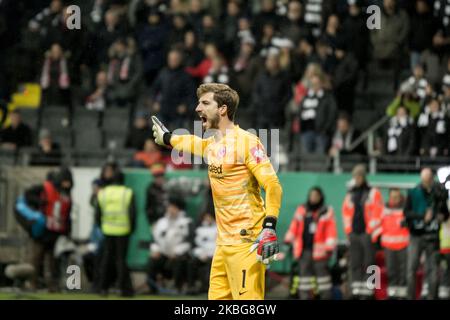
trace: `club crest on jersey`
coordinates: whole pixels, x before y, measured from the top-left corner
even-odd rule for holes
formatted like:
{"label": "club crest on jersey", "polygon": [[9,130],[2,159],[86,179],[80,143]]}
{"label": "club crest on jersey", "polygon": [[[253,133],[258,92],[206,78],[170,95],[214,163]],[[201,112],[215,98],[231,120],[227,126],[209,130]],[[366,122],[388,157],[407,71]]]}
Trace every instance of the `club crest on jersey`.
{"label": "club crest on jersey", "polygon": [[256,162],[257,163],[259,163],[265,160],[266,159],[266,155],[262,147],[258,145],[259,146],[253,147],[250,151],[250,152],[253,158]]}
{"label": "club crest on jersey", "polygon": [[219,159],[223,159],[225,157],[226,153],[226,146],[222,146],[217,152],[217,156]]}

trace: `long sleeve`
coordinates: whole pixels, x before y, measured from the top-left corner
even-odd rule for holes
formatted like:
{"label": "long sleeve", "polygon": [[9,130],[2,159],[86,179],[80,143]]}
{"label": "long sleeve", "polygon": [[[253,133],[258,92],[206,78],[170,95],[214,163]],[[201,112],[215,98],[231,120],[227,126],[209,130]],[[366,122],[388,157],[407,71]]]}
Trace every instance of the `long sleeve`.
{"label": "long sleeve", "polygon": [[266,216],[271,216],[278,217],[281,205],[282,193],[282,188],[275,171],[267,156],[261,143],[257,139],[255,147],[249,149],[250,153],[246,157],[246,164],[248,168],[254,176],[259,184],[265,191],[266,195],[265,199],[266,209]]}
{"label": "long sleeve", "polygon": [[172,135],[170,141],[171,146],[175,149],[181,151],[185,152],[190,153],[197,156],[204,156],[207,146],[211,143],[213,138],[203,139],[197,136],[193,135]]}

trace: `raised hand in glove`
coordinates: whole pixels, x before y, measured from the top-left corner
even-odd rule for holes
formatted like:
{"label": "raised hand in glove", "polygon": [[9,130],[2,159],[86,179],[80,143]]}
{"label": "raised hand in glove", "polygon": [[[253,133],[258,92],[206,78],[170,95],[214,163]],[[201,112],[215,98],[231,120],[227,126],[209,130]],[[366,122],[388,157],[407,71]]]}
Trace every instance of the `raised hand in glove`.
{"label": "raised hand in glove", "polygon": [[277,219],[274,217],[266,217],[263,223],[263,229],[254,243],[250,248],[250,252],[256,251],[257,256],[257,260],[265,264],[269,264],[272,260],[273,261],[277,260],[277,256],[279,251],[279,247],[276,233],[275,228]]}
{"label": "raised hand in glove", "polygon": [[156,116],[152,116],[152,120],[153,124],[152,128],[153,132],[153,135],[157,144],[163,146],[170,146],[170,139],[171,135],[170,131],[166,128]]}

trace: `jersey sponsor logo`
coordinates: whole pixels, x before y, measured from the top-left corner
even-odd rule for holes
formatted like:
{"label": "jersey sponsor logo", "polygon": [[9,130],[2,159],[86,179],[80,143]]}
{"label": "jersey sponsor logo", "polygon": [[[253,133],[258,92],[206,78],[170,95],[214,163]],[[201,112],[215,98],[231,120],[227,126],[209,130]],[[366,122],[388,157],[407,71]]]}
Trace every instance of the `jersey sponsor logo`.
{"label": "jersey sponsor logo", "polygon": [[259,146],[253,147],[250,151],[250,152],[253,158],[256,162],[256,163],[260,163],[266,159],[267,158],[265,153],[262,147],[258,145]]}
{"label": "jersey sponsor logo", "polygon": [[214,166],[216,165],[211,164],[209,165],[208,166],[208,171],[213,174],[217,174],[221,175],[223,173],[222,166],[223,165]]}

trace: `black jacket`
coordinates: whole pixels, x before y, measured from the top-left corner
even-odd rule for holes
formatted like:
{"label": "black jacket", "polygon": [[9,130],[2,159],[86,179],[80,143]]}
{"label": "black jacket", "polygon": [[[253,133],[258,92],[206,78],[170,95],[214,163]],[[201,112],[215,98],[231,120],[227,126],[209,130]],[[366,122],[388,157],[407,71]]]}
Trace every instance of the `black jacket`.
{"label": "black jacket", "polygon": [[153,100],[159,100],[161,107],[161,114],[166,118],[171,119],[176,114],[176,110],[179,105],[184,104],[188,106],[193,106],[195,103],[195,83],[188,73],[185,72],[183,68],[174,69],[165,68],[160,71],[152,87],[151,93]]}
{"label": "black jacket", "polygon": [[21,123],[17,128],[13,128],[10,126],[0,131],[0,143],[12,143],[16,145],[16,147],[30,146],[32,143],[31,134],[31,130],[29,126],[25,124]]}
{"label": "black jacket", "polygon": [[268,120],[275,125],[283,125],[284,123],[285,109],[292,95],[291,84],[288,74],[282,71],[281,71],[274,75],[271,74],[266,71],[262,71],[256,79],[253,89],[252,98],[252,104],[253,110],[259,119]]}
{"label": "black jacket", "polygon": [[167,202],[168,198],[168,194],[162,186],[159,186],[152,182],[148,187],[146,193],[146,210],[148,221],[151,224],[155,223],[159,219],[165,215]]}
{"label": "black jacket", "polygon": [[393,117],[387,126],[384,133],[384,140],[385,154],[403,156],[410,156],[415,154],[416,150],[416,128],[414,124],[410,118],[405,126],[401,126],[396,119],[396,117]]}
{"label": "black jacket", "polygon": [[335,123],[337,116],[337,109],[336,102],[331,92],[326,91],[322,90],[316,93],[310,89],[307,94],[300,104],[300,112],[301,126],[300,130],[305,132],[306,126],[306,122],[309,118],[306,111],[312,108],[310,104],[315,105],[315,115],[311,118],[314,122],[314,126],[313,131],[323,134],[331,134],[333,131]]}

